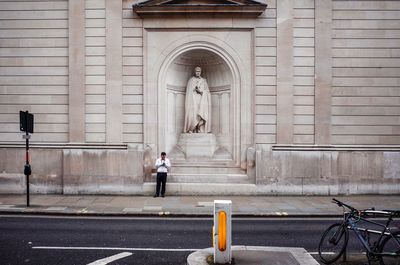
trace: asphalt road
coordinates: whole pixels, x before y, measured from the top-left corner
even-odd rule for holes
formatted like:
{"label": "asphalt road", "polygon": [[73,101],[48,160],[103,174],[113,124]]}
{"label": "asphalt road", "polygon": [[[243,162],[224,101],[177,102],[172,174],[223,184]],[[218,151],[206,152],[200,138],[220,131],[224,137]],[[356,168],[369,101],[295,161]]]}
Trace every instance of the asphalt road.
{"label": "asphalt road", "polygon": [[[85,264],[97,265],[104,264],[168,264],[181,265],[186,264],[186,258],[191,252],[212,246],[211,237],[212,219],[186,218],[116,218],[38,217],[16,216],[0,216],[0,264],[33,264],[37,265],[48,264],[76,265]],[[315,253],[322,233],[327,227],[336,221],[329,219],[247,219],[233,219],[233,245],[298,247],[302,247],[311,253]],[[365,264],[365,259],[363,255],[350,262],[336,264]],[[352,244],[350,252],[361,253],[361,248],[356,244]]]}

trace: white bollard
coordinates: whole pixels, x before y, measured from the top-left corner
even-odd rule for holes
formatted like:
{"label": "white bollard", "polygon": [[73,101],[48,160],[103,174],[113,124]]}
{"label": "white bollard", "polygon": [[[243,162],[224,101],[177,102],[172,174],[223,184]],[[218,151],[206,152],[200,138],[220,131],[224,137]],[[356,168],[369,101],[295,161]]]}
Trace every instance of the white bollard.
{"label": "white bollard", "polygon": [[231,232],[231,224],[232,202],[229,200],[214,200],[214,236],[213,234],[214,242],[214,263],[219,264],[230,264],[232,259],[231,250],[231,239],[232,241]]}

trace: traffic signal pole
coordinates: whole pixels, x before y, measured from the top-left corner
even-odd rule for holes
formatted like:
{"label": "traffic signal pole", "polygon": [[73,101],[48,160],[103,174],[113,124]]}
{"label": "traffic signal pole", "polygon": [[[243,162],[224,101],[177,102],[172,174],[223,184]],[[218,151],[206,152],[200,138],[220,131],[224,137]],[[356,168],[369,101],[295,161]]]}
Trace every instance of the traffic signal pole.
{"label": "traffic signal pole", "polygon": [[31,174],[31,170],[29,152],[29,140],[30,136],[27,130],[25,135],[26,143],[26,157],[25,161],[26,161],[24,168],[24,173],[26,176],[26,197],[27,195],[26,202],[28,208],[30,205],[30,198],[29,181],[29,177]]}
{"label": "traffic signal pole", "polygon": [[30,204],[29,199],[29,176],[30,176],[32,172],[30,164],[29,149],[29,140],[30,136],[29,133],[33,133],[34,120],[34,116],[27,111],[20,111],[20,131],[24,131],[26,135],[21,135],[24,137],[22,138],[26,140],[26,153],[24,170],[24,174],[26,177],[26,188],[27,202],[27,206],[28,208]]}
{"label": "traffic signal pole", "polygon": [[29,135],[27,131],[26,134],[26,162],[24,170],[24,172],[26,176],[26,184],[27,192],[26,190],[27,200],[27,207],[31,206],[30,205],[29,186],[29,177],[31,173],[31,171],[29,161]]}

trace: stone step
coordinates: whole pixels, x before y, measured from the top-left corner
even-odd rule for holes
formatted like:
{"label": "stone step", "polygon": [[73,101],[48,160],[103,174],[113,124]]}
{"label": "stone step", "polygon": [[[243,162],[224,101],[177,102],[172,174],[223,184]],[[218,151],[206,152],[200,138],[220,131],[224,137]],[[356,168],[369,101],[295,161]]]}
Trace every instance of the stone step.
{"label": "stone step", "polygon": [[233,166],[231,167],[237,166],[233,160],[232,159],[222,160],[208,159],[204,158],[206,159],[170,159],[171,162],[175,165],[185,166],[190,165],[194,163],[196,163],[200,165],[215,166]]}
{"label": "stone step", "polygon": [[[247,175],[243,174],[189,174],[181,173],[183,174],[175,173],[168,173],[167,183],[211,183],[240,184],[238,183],[244,184],[248,184],[252,182]],[[156,180],[156,172],[152,176],[152,181],[155,182]]]}
{"label": "stone step", "polygon": [[174,164],[171,168],[170,173],[177,174],[182,174],[186,173],[195,174],[245,174],[245,171],[242,170],[238,167],[227,167],[207,166],[174,166]]}
{"label": "stone step", "polygon": [[[203,183],[200,185],[197,183],[173,183],[167,182],[166,191],[166,196],[181,195],[214,195],[240,195],[244,196],[249,195],[256,195],[257,192],[255,184],[237,184],[215,183]],[[150,195],[154,194],[156,184],[152,182],[147,182],[143,184],[143,191],[144,195]]]}

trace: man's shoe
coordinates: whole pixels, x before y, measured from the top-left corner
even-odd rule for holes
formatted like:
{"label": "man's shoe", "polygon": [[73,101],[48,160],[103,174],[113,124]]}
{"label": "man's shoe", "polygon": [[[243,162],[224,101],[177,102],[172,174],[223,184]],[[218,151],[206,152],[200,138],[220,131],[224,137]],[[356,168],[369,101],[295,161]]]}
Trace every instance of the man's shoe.
{"label": "man's shoe", "polygon": [[160,196],[156,194],[152,197],[155,198]]}
{"label": "man's shoe", "polygon": [[165,195],[163,194],[160,196],[165,197]]}

